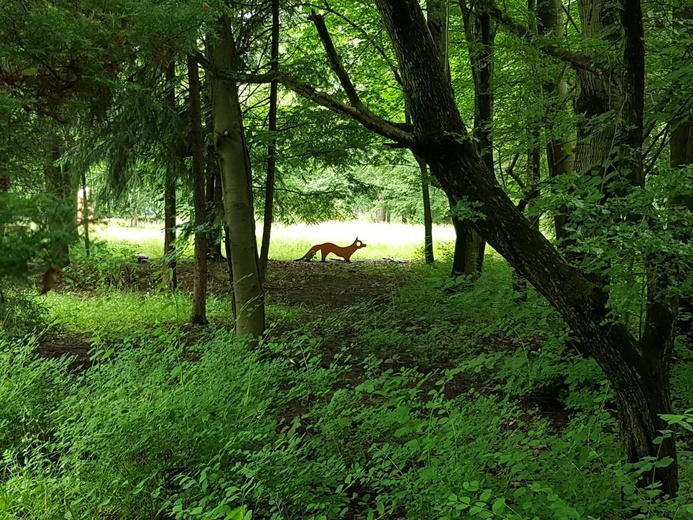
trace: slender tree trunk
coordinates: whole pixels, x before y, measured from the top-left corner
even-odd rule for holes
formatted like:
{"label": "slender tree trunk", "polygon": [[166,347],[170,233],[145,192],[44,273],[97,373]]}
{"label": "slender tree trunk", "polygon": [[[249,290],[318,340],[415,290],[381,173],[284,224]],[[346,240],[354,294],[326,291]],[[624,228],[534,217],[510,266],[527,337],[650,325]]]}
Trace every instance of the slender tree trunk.
{"label": "slender tree trunk", "polygon": [[[11,181],[9,176],[3,173],[0,177],[0,216],[5,212],[7,205],[6,200],[6,196],[10,189],[11,185]],[[5,223],[4,218],[0,222],[0,238],[1,240],[5,232]]]}
{"label": "slender tree trunk", "polygon": [[427,164],[422,158],[415,156],[415,158],[420,168],[423,203],[424,227],[424,252],[425,262],[428,264],[433,264],[435,260],[434,256],[432,230],[433,225],[430,199],[428,173]]}
{"label": "slender tree trunk", "polygon": [[[168,272],[167,280],[170,290],[175,290],[177,287],[177,262],[174,244],[176,237],[176,218],[177,214],[176,207],[176,186],[177,176],[172,163],[166,169],[164,192],[164,254],[166,261],[166,268]],[[169,90],[166,97],[166,103],[171,107],[171,111],[175,109],[175,92],[174,88],[175,76],[175,62],[172,61],[166,69],[166,79]]]}
{"label": "slender tree trunk", "polygon": [[[265,187],[265,199],[262,240],[260,258],[260,271],[261,281],[265,279],[268,261],[273,215],[275,185],[276,153],[277,109],[278,81],[274,80],[270,83],[269,118],[270,143],[268,147],[267,172]],[[271,61],[270,68],[273,72],[278,70],[279,48],[279,0],[272,0],[272,28]]]}
{"label": "slender tree trunk", "polygon": [[[687,114],[678,120],[672,122],[673,129],[670,144],[670,161],[671,167],[676,169],[685,167],[693,164],[693,116]],[[678,328],[679,332],[685,335],[689,342],[693,342],[693,295],[685,294],[680,297]],[[683,30],[687,27],[686,22],[693,20],[693,7],[687,6],[675,11],[674,15],[676,24]],[[674,203],[685,207],[693,213],[693,197],[689,196],[685,197],[681,196]],[[689,242],[693,237],[685,237]]]}
{"label": "slender tree trunk", "polygon": [[[465,275],[479,276],[482,271],[485,242],[474,230],[470,223],[460,219],[456,214],[456,202],[450,201],[451,218],[456,236],[451,273],[452,276]],[[449,0],[426,0],[427,16],[427,25],[434,42],[439,60],[442,65],[444,74],[450,79],[448,37]],[[479,101],[479,92],[475,92],[475,108]]]}
{"label": "slender tree trunk", "polygon": [[[225,260],[222,254],[221,244],[223,239],[223,206],[221,186],[221,181],[217,157],[212,145],[206,154],[206,211],[209,231],[207,234],[207,240],[208,250],[207,254],[209,262],[221,262]],[[214,130],[211,124],[209,134]]]}
{"label": "slender tree trunk", "polygon": [[[448,195],[454,200],[465,198],[477,204],[484,217],[473,221],[474,228],[501,254],[558,310],[606,374],[616,392],[621,426],[621,439],[631,461],[646,457],[676,456],[674,440],[670,438],[657,445],[653,441],[665,426],[658,414],[670,412],[668,377],[668,352],[661,347],[673,328],[665,326],[670,317],[648,319],[650,333],[639,343],[623,325],[609,320],[608,298],[604,287],[588,280],[562,258],[548,240],[523,217],[488,170],[476,150],[459,115],[450,83],[435,62],[436,50],[417,0],[376,0],[400,65],[414,125],[413,134],[418,143],[412,149],[424,158]],[[643,477],[646,482],[653,480],[661,482],[664,494],[674,495],[678,488],[677,466],[676,462]],[[638,4],[624,0],[623,10],[638,18]],[[632,30],[632,26],[624,23],[625,31]]]}
{"label": "slender tree trunk", "polygon": [[51,232],[50,255],[50,261],[60,267],[64,267],[70,264],[69,244],[72,240],[77,229],[76,220],[74,192],[72,180],[67,167],[56,163],[61,158],[61,146],[60,139],[57,134],[50,138],[44,168],[44,175],[46,191],[53,199],[53,204],[48,222],[48,228]]}
{"label": "slender tree trunk", "polygon": [[206,324],[207,272],[207,237],[204,227],[207,220],[206,211],[204,161],[204,145],[202,132],[201,95],[201,88],[197,61],[190,54],[187,59],[189,86],[189,107],[192,156],[192,171],[195,236],[194,250],[195,266],[195,274],[191,320],[192,324]]}
{"label": "slender tree trunk", "polygon": [[83,196],[83,202],[82,223],[84,231],[83,238],[84,236],[85,254],[88,259],[90,256],[90,247],[89,224],[90,219],[89,208],[89,202],[90,202],[88,194],[86,178],[86,171],[82,167],[81,176],[81,180]]}
{"label": "slender tree trunk", "polygon": [[[252,196],[251,167],[245,140],[241,109],[235,82],[212,76],[212,108],[215,124],[215,145],[220,165],[226,224],[228,228],[236,310],[236,334],[258,338],[263,334],[265,322],[264,295],[259,270]],[[236,51],[229,21],[225,17],[220,21],[219,40],[214,42],[210,49],[210,61],[221,70],[235,70],[236,60]]]}

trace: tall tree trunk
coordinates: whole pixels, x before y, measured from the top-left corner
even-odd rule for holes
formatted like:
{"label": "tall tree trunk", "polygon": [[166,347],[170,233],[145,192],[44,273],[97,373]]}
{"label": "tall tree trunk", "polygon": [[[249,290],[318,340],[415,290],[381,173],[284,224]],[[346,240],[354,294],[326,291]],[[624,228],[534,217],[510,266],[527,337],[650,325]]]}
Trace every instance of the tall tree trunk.
{"label": "tall tree trunk", "polygon": [[[168,272],[167,281],[170,290],[175,290],[177,287],[177,266],[176,253],[174,244],[176,237],[176,188],[177,174],[172,163],[177,162],[177,158],[174,158],[171,164],[167,166],[165,177],[164,194],[164,254],[166,261],[166,268]],[[166,70],[166,78],[168,90],[166,97],[166,102],[171,108],[171,110],[175,110],[175,91],[174,87],[175,79],[175,63],[173,60],[168,66]]]}
{"label": "tall tree trunk", "polygon": [[205,192],[204,154],[204,145],[202,132],[201,95],[201,88],[197,61],[190,54],[187,58],[189,88],[189,108],[192,157],[192,170],[195,240],[194,245],[195,273],[191,319],[192,324],[206,324],[207,272],[207,237],[204,227],[207,222]]}
{"label": "tall tree trunk", "polygon": [[[468,223],[458,217],[456,213],[456,202],[450,200],[451,219],[455,232],[455,242],[451,272],[451,276],[466,275],[480,275],[483,262],[483,251],[481,260],[479,260],[479,250],[483,250],[485,245],[482,240]],[[448,79],[450,77],[448,39],[449,0],[426,0],[427,25],[434,42],[437,53],[438,59],[443,68],[443,72]]]}
{"label": "tall tree trunk", "polygon": [[[494,101],[493,81],[494,67],[494,51],[496,31],[496,24],[487,11],[480,5],[467,5],[466,0],[461,0],[460,4],[468,47],[469,58],[475,88],[474,107],[474,126],[473,133],[477,146],[478,152],[487,168],[495,177],[495,164],[493,158],[493,141],[492,137]],[[473,237],[473,245],[477,250],[475,254],[479,273],[482,272],[485,247],[485,241],[480,237]]]}
{"label": "tall tree trunk", "polygon": [[[10,189],[11,185],[11,181],[9,176],[3,172],[3,174],[0,174],[0,216],[6,211],[7,205],[6,200],[6,196]],[[5,219],[0,220],[0,241],[5,233]]]}
{"label": "tall tree trunk", "polygon": [[82,224],[84,229],[83,233],[85,248],[85,254],[88,259],[90,256],[90,251],[91,247],[89,231],[90,225],[89,225],[91,214],[90,216],[89,207],[90,200],[87,187],[86,172],[84,168],[82,168],[81,175],[81,179],[83,198]]}
{"label": "tall tree trunk", "polygon": [[[208,147],[206,154],[206,212],[208,221],[207,223],[209,230],[207,234],[207,240],[208,250],[207,254],[209,262],[220,262],[225,261],[221,251],[221,245],[223,238],[223,206],[220,174],[218,161],[213,144]],[[213,123],[209,128],[209,133],[213,132]]]}
{"label": "tall tree trunk", "polygon": [[[270,142],[268,147],[267,172],[265,187],[265,199],[262,240],[260,258],[260,271],[261,281],[265,279],[268,261],[273,215],[275,185],[276,153],[277,109],[278,81],[273,80],[270,84],[269,115],[269,120],[268,124],[270,136]],[[279,47],[279,0],[272,0],[272,33],[270,70],[278,71]]]}
{"label": "tall tree trunk", "polygon": [[[562,72],[553,83],[544,85],[544,92],[553,99],[547,109],[546,126],[547,140],[546,149],[548,172],[552,179],[572,172],[574,167],[573,157],[571,153],[570,136],[558,128],[553,122],[566,110],[565,106],[568,89],[565,76]],[[564,36],[564,31],[562,17],[562,0],[538,0],[537,10],[538,31],[540,35],[546,35],[551,33],[556,40],[561,40]],[[568,237],[565,227],[567,223],[567,208],[563,205],[554,217],[555,232],[557,241],[561,244]]]}
{"label": "tall tree trunk", "polygon": [[75,190],[67,166],[56,164],[61,156],[61,142],[59,137],[56,133],[50,137],[44,167],[44,175],[46,191],[52,198],[53,202],[48,223],[48,228],[51,233],[50,244],[50,261],[60,267],[64,267],[70,264],[69,244],[74,238],[76,231],[76,202],[73,194]]}
{"label": "tall tree trunk", "polygon": [[[226,225],[228,229],[231,261],[234,284],[234,297],[236,308],[236,334],[259,338],[264,331],[265,321],[264,294],[259,271],[253,207],[250,160],[245,142],[242,116],[236,82],[211,75],[212,109],[215,125],[215,145],[220,165]],[[210,46],[210,61],[221,70],[235,70],[237,58],[235,44],[228,19],[222,18],[219,24],[219,39]]]}
{"label": "tall tree trunk", "polygon": [[[687,114],[672,123],[673,128],[670,144],[670,161],[671,167],[676,169],[685,167],[693,164],[693,116]],[[693,341],[693,295],[685,294],[680,297],[678,328],[679,332],[685,335],[689,341]],[[674,11],[675,22],[684,30],[693,18],[693,7],[687,6]],[[686,207],[689,211],[693,212],[693,197],[678,197],[675,203]],[[686,237],[689,242],[693,237]]]}
{"label": "tall tree trunk", "polygon": [[[459,115],[450,83],[435,62],[436,50],[417,0],[376,0],[399,62],[414,125],[413,136],[418,142],[411,147],[424,158],[448,195],[454,200],[465,198],[476,204],[484,217],[472,222],[476,230],[558,310],[606,374],[617,395],[622,441],[630,460],[635,461],[645,457],[676,457],[674,438],[668,438],[659,446],[653,442],[665,425],[658,415],[670,412],[668,377],[668,353],[662,340],[671,337],[665,325],[668,318],[648,320],[649,332],[640,343],[623,325],[609,320],[608,297],[603,286],[588,280],[562,258],[548,240],[522,216],[491,174],[478,154]],[[643,477],[646,482],[653,478],[659,481],[665,494],[674,495],[679,487],[676,462]],[[637,18],[639,14],[639,4],[623,0],[623,11]],[[624,22],[624,30],[638,30]]]}

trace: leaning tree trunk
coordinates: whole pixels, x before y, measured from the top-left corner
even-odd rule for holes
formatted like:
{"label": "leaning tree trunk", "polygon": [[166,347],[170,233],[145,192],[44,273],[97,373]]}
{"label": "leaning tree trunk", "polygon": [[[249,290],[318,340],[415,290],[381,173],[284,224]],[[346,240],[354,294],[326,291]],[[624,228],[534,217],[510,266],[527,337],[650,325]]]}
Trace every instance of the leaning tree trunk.
{"label": "leaning tree trunk", "polygon": [[[630,461],[635,461],[645,457],[676,457],[674,438],[665,439],[660,446],[653,442],[665,425],[658,415],[670,412],[667,352],[661,350],[662,338],[668,337],[668,331],[652,327],[649,341],[638,342],[623,325],[609,320],[608,298],[604,287],[588,280],[562,257],[544,236],[523,217],[488,170],[477,152],[457,109],[450,83],[436,62],[436,50],[417,0],[376,0],[399,62],[414,125],[412,149],[426,160],[445,191],[454,200],[466,199],[476,204],[484,217],[473,221],[474,228],[557,309],[604,371],[617,395],[622,441]],[[676,462],[654,471],[654,479],[661,482],[663,492],[673,496],[679,487]],[[624,8],[638,7],[628,4]]]}
{"label": "leaning tree trunk", "polygon": [[[270,142],[268,146],[267,171],[265,186],[265,197],[263,229],[260,258],[260,269],[261,281],[265,279],[268,261],[273,216],[275,185],[276,159],[277,102],[278,88],[278,81],[274,80],[270,84],[269,113],[268,127],[270,135]],[[272,0],[272,33],[270,70],[278,71],[279,47],[279,0]]]}
{"label": "leaning tree trunk", "polygon": [[207,221],[206,208],[204,162],[204,145],[202,132],[201,95],[201,88],[197,61],[192,56],[188,56],[187,60],[189,87],[189,107],[192,160],[192,176],[195,235],[194,247],[195,273],[191,319],[192,324],[206,324],[207,272],[207,237],[204,227]]}
{"label": "leaning tree trunk", "polygon": [[[173,164],[179,159],[174,156],[166,169],[164,191],[164,256],[166,260],[166,268],[168,272],[167,282],[170,290],[177,289],[177,268],[176,253],[174,244],[176,237],[176,184],[177,176]],[[175,108],[175,92],[174,88],[175,76],[175,63],[173,60],[166,69],[166,80],[169,88],[166,98],[166,102],[173,111]]]}
{"label": "leaning tree trunk", "polygon": [[[231,260],[234,285],[234,297],[236,308],[236,332],[240,335],[249,335],[256,339],[262,335],[265,325],[264,295],[259,270],[252,196],[251,169],[245,138],[236,82],[211,75],[212,109],[214,120],[215,145],[220,165],[225,215],[225,222],[228,228]],[[221,70],[235,70],[236,56],[235,43],[228,20],[224,17],[220,22],[219,39],[210,46],[210,61]]]}

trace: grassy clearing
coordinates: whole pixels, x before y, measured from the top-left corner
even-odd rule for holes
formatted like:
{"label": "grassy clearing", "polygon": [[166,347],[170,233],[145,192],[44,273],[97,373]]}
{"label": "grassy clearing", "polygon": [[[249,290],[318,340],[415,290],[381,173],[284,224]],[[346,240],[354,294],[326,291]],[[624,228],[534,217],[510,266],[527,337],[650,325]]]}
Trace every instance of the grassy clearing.
{"label": "grassy clearing", "polygon": [[[341,245],[350,245],[356,236],[367,244],[366,248],[359,250],[353,259],[363,259],[378,260],[384,258],[392,258],[412,260],[422,258],[423,226],[403,224],[380,224],[358,221],[342,222],[338,220],[314,225],[297,224],[288,226],[274,225],[272,232],[271,259],[280,260],[292,260],[300,257],[313,245],[325,242],[331,242]],[[142,252],[153,258],[157,258],[163,255],[163,226],[159,223],[144,223],[135,228],[119,226],[97,227],[93,234],[95,240],[107,243],[112,249],[130,254]],[[449,251],[454,240],[454,229],[450,226],[435,226],[433,233],[438,255]],[[192,256],[192,247],[183,248],[183,255]],[[258,245],[261,239],[261,223],[258,223]]]}

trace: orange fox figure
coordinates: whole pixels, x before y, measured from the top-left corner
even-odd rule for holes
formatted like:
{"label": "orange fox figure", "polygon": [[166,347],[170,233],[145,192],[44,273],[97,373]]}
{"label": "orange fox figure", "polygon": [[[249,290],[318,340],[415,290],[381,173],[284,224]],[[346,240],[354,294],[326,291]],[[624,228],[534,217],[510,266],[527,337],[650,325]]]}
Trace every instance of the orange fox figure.
{"label": "orange fox figure", "polygon": [[338,246],[332,243],[326,243],[315,245],[302,257],[294,261],[311,261],[317,252],[321,250],[321,262],[325,262],[327,256],[331,253],[339,257],[343,258],[345,263],[350,263],[350,258],[354,252],[361,248],[366,247],[366,244],[360,241],[357,237],[353,243],[346,247]]}

